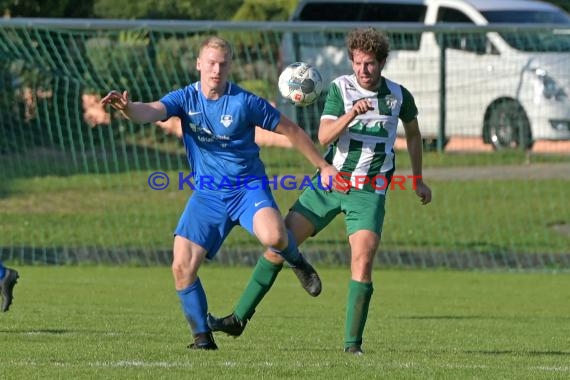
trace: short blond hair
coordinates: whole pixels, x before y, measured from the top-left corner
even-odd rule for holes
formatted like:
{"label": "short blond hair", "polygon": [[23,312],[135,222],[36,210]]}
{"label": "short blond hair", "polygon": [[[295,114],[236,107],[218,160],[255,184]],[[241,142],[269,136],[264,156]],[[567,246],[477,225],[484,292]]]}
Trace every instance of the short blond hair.
{"label": "short blond hair", "polygon": [[215,36],[208,36],[201,44],[199,50],[199,54],[201,54],[203,50],[207,47],[218,49],[224,51],[227,57],[232,58],[233,54],[232,48],[229,42],[219,37]]}

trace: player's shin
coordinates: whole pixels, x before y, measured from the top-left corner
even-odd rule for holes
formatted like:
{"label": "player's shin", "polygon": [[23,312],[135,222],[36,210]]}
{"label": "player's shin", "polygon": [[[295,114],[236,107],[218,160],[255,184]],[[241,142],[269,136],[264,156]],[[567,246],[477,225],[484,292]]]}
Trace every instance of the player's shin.
{"label": "player's shin", "polygon": [[347,305],[347,309],[345,331],[345,340],[344,344],[346,349],[353,347],[357,347],[360,349],[363,337],[363,333],[367,318],[369,306],[373,290],[372,283],[364,283],[351,280],[349,284],[349,289]]}
{"label": "player's shin", "polygon": [[181,290],[176,290],[181,303],[182,310],[189,324],[191,331],[194,336],[200,333],[205,333],[210,331],[206,321],[208,306],[205,292],[199,278],[186,288]]}
{"label": "player's shin", "polygon": [[262,256],[258,261],[250,279],[235,309],[234,314],[240,321],[247,321],[253,316],[256,307],[261,301],[267,292],[269,291],[282,268],[282,265],[274,264]]}

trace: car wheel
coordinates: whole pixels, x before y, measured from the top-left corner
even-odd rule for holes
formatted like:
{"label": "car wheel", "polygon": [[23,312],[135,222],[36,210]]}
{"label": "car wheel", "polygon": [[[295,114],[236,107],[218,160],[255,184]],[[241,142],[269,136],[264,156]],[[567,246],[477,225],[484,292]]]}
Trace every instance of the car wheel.
{"label": "car wheel", "polygon": [[495,150],[517,149],[521,148],[526,149],[532,148],[533,141],[530,129],[530,124],[523,108],[517,102],[510,100],[503,100],[492,105],[489,111],[486,121],[486,128],[488,135],[488,140],[492,145]]}

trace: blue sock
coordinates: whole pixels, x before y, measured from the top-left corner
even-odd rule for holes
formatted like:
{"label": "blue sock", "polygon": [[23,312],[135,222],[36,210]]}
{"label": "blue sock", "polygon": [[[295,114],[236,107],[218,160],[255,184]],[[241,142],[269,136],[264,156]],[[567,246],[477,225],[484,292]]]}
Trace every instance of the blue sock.
{"label": "blue sock", "polygon": [[181,290],[177,290],[177,293],[180,299],[183,312],[190,326],[193,335],[200,333],[205,333],[210,331],[207,325],[206,316],[208,308],[206,295],[199,278],[197,278],[196,281],[186,288]]}
{"label": "blue sock", "polygon": [[281,251],[274,248],[269,248],[274,252],[282,256],[290,265],[295,266],[298,262],[300,258],[300,254],[294,237],[291,231],[287,230],[288,238],[288,244],[286,248]]}
{"label": "blue sock", "polygon": [[0,280],[4,278],[6,271],[6,269],[1,261],[0,262]]}

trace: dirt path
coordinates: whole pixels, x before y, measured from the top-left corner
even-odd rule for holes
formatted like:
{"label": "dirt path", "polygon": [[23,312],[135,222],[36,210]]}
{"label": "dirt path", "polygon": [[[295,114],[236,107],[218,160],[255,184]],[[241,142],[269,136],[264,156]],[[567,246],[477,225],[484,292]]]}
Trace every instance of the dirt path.
{"label": "dirt path", "polygon": [[[504,165],[444,168],[425,168],[423,171],[424,178],[436,180],[447,180],[452,179],[460,181],[464,181],[486,179],[527,179],[531,180],[550,179],[559,179],[570,180],[570,161],[566,163],[549,163],[516,165]],[[398,174],[408,175],[412,173],[403,172]]]}
{"label": "dirt path", "polygon": [[[451,179],[462,180],[489,179],[563,179],[570,180],[570,141],[537,141],[534,145],[531,153],[550,154],[568,154],[568,162],[512,165],[499,165],[460,167],[438,168],[428,168],[424,169],[424,175],[426,179],[443,180]],[[492,148],[489,144],[484,144],[480,138],[451,138],[445,150],[447,152],[492,152]],[[395,147],[398,149],[406,149],[406,143],[404,138],[398,138]],[[404,172],[399,174],[407,175],[411,173]]]}
{"label": "dirt path", "polygon": [[[445,152],[492,152],[493,150],[492,145],[483,143],[482,138],[471,137],[473,138],[465,137],[452,137],[445,148]],[[539,153],[568,154],[570,160],[570,141],[546,141],[542,140],[540,141],[536,141],[531,152],[534,153]],[[395,146],[398,149],[406,149],[406,144],[405,139],[399,136],[396,141]]]}

